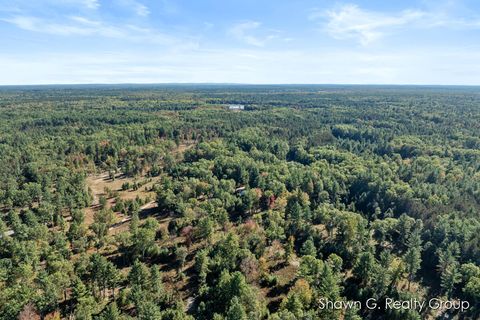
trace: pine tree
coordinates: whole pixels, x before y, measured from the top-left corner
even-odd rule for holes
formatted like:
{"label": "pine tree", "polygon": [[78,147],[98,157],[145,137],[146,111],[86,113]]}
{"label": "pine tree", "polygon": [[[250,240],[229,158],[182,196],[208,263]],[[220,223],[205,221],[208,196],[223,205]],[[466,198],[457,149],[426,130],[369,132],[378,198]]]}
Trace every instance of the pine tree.
{"label": "pine tree", "polygon": [[233,297],[230,304],[225,320],[248,320],[248,318],[245,309],[242,305],[237,297]]}
{"label": "pine tree", "polygon": [[315,246],[312,238],[310,236],[303,244],[301,250],[301,254],[304,255],[309,255],[315,257],[316,257],[317,253],[317,250]]}
{"label": "pine tree", "polygon": [[448,265],[444,271],[441,275],[441,286],[448,298],[449,297],[450,297],[454,289],[456,284],[458,284],[461,280],[462,279],[461,275],[459,271],[459,267],[457,263],[453,263],[449,265]]}
{"label": "pine tree", "polygon": [[121,314],[119,310],[115,301],[114,301],[108,305],[107,306],[101,316],[101,320],[120,320],[121,318]]}
{"label": "pine tree", "polygon": [[409,248],[404,257],[406,265],[406,270],[408,274],[408,289],[410,289],[410,285],[417,271],[420,267],[421,263],[421,255],[420,248],[418,247],[411,247],[413,248]]}

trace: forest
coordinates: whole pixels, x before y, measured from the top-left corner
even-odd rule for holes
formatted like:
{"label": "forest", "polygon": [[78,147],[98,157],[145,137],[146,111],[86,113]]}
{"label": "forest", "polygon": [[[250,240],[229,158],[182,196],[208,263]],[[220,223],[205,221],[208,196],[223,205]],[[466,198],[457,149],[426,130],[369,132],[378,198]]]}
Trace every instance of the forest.
{"label": "forest", "polygon": [[[229,85],[81,85],[77,86],[0,86],[0,319],[36,319],[251,320],[472,319],[480,319],[480,87],[450,86]],[[385,299],[404,301],[451,301],[438,308],[386,308]],[[337,301],[351,307],[322,308],[326,301]],[[379,308],[362,308],[370,298],[378,302]],[[244,105],[242,110],[230,110],[229,105]],[[466,302],[469,307],[463,310],[455,307]]]}

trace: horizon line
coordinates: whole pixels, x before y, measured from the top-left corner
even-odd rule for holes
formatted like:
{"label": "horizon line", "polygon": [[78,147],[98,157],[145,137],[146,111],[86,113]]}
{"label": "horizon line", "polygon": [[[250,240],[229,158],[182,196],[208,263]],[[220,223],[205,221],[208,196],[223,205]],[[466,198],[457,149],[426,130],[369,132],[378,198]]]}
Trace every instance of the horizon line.
{"label": "horizon line", "polygon": [[253,83],[231,82],[144,82],[127,82],[109,83],[93,82],[91,83],[46,83],[44,84],[40,83],[18,84],[0,84],[0,88],[11,87],[44,87],[63,86],[67,87],[84,86],[163,86],[176,85],[181,86],[196,85],[203,86],[201,85],[236,86],[393,86],[404,87],[408,86],[421,87],[480,87],[480,84],[434,84],[412,83],[334,83]]}

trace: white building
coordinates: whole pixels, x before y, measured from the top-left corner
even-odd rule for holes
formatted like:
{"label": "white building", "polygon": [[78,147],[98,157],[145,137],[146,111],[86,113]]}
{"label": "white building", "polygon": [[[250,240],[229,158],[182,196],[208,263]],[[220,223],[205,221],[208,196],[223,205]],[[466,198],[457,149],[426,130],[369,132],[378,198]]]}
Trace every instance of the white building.
{"label": "white building", "polygon": [[244,110],[245,106],[243,105],[237,104],[233,104],[228,106],[229,110]]}

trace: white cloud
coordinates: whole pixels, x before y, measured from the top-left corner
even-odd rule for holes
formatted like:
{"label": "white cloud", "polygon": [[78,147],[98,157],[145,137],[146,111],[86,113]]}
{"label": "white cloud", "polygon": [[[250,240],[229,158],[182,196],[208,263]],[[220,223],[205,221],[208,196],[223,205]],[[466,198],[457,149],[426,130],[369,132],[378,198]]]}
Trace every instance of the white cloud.
{"label": "white cloud", "polygon": [[326,31],[333,37],[337,39],[357,39],[361,44],[365,46],[381,38],[393,28],[405,26],[424,17],[425,13],[418,10],[406,10],[396,14],[390,14],[365,10],[354,4],[346,4],[336,9],[332,9],[325,12],[316,11],[310,15],[310,19],[315,20],[322,17],[326,18]]}
{"label": "white cloud", "polygon": [[150,10],[145,5],[138,3],[137,4],[135,10],[136,14],[144,17],[149,15],[150,14]]}
{"label": "white cloud", "polygon": [[386,35],[402,30],[429,29],[434,28],[465,29],[476,29],[480,28],[480,18],[477,16],[463,16],[455,13],[451,6],[444,6],[440,5],[434,8],[422,9],[408,9],[395,13],[391,13],[361,9],[357,4],[345,4],[338,7],[327,10],[313,10],[309,17],[310,20],[322,22],[323,28],[331,37],[338,39],[354,39],[364,46],[374,43]]}
{"label": "white cloud", "polygon": [[234,25],[228,30],[228,34],[232,36],[236,39],[249,45],[257,47],[263,47],[270,41],[275,39],[280,40],[285,42],[289,42],[293,40],[292,38],[284,37],[280,36],[283,31],[271,29],[264,29],[262,30],[260,22],[254,21],[246,21]]}
{"label": "white cloud", "polygon": [[97,9],[100,5],[99,0],[83,0],[85,6],[90,9]]}
{"label": "white cloud", "polygon": [[48,7],[53,8],[65,8],[69,7],[79,9],[83,9],[94,10],[98,9],[101,5],[99,0],[37,0],[33,1],[29,0],[0,0],[0,10],[3,11],[10,9],[18,10],[39,9],[43,9]]}
{"label": "white cloud", "polygon": [[254,21],[249,21],[245,22],[239,23],[229,29],[229,34],[230,34],[239,40],[244,42],[250,45],[261,47],[265,45],[265,39],[262,39],[251,34],[251,32],[256,30],[260,27],[261,23]]}
{"label": "white cloud", "polygon": [[119,0],[118,3],[119,4],[133,11],[134,14],[143,17],[147,17],[150,13],[150,11],[148,7],[140,2],[135,0]]}
{"label": "white cloud", "polygon": [[75,35],[86,36],[97,35],[114,38],[121,38],[126,36],[125,30],[113,26],[107,25],[99,21],[92,20],[82,17],[75,16],[60,22],[50,22],[49,20],[28,16],[15,16],[11,18],[3,19],[3,21],[13,24],[19,28],[29,31],[62,36],[70,36]]}
{"label": "white cloud", "polygon": [[80,16],[74,16],[68,17],[59,22],[51,22],[50,20],[29,16],[13,16],[13,17],[0,20],[10,23],[24,30],[60,36],[86,36],[90,37],[95,36],[118,39],[133,42],[176,47],[192,47],[194,48],[198,46],[196,39],[189,37],[177,37],[169,35],[154,29],[140,27],[132,24],[120,25],[110,24],[101,20],[95,20]]}

